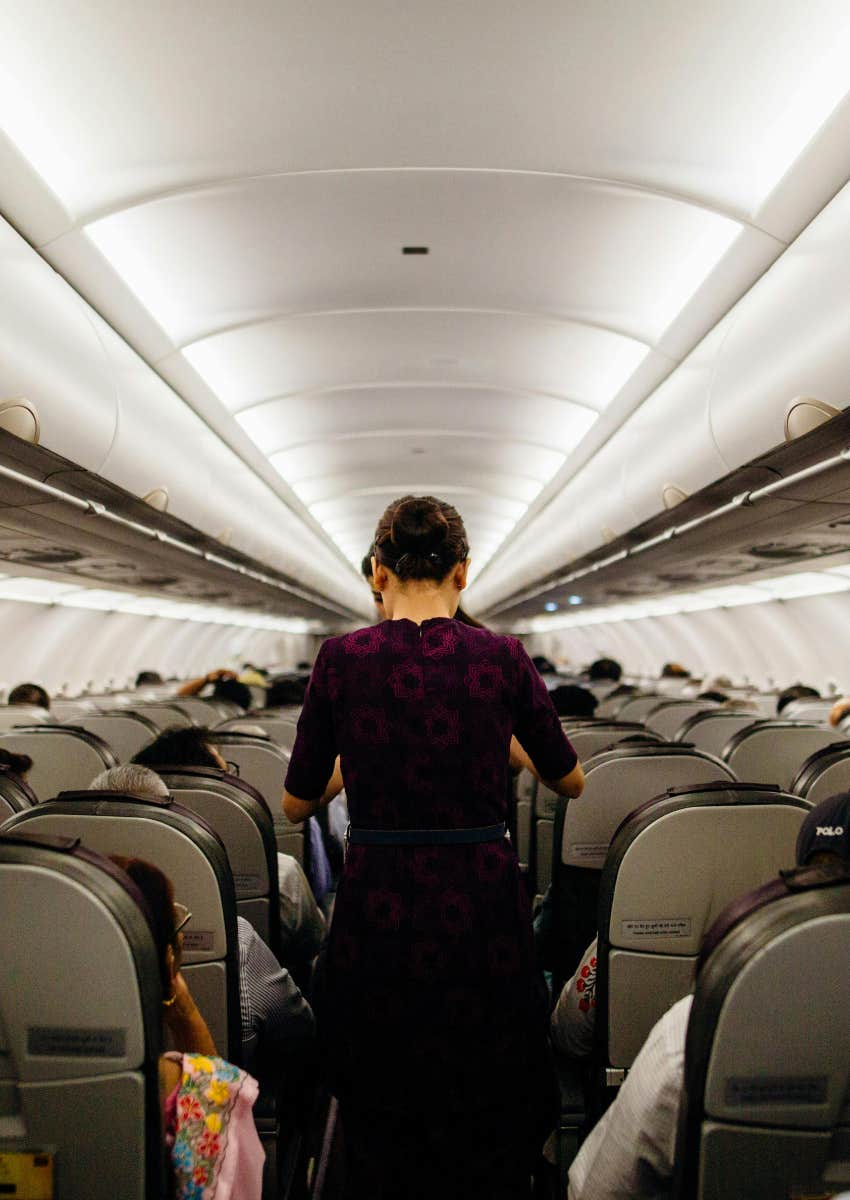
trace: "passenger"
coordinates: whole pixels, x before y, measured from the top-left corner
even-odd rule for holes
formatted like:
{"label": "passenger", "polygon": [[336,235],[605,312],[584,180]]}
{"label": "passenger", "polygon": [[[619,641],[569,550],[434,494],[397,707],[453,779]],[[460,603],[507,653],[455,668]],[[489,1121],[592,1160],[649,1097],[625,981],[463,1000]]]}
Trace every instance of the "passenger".
{"label": "passenger", "polygon": [[12,752],[4,748],[0,748],[0,766],[5,767],[22,781],[26,781],[30,770],[32,769],[33,761],[29,755]]}
{"label": "passenger", "polygon": [[557,667],[544,655],[535,655],[530,659],[534,666],[541,675],[552,675],[557,673]]}
{"label": "passenger", "polygon": [[[651,1030],[613,1104],[589,1134],[570,1170],[568,1200],[618,1200],[622,1197],[649,1198],[668,1194],[673,1168],[679,1107],[683,1083],[686,1035],[693,997],[691,993],[675,1003]],[[815,866],[825,871],[846,871],[850,862],[850,791],[829,797],[806,814],[797,839],[796,858],[798,868]],[[565,1035],[567,1011],[560,1004],[553,1017],[553,1032],[557,1046],[566,1050],[576,1043],[574,1034]],[[594,1008],[592,1002],[587,1008],[571,1005],[583,1014],[582,1025],[592,1027]],[[776,889],[776,881],[769,882],[758,892]],[[581,1046],[588,1046],[586,1031],[579,1035]],[[564,993],[574,988],[576,976],[565,986]],[[575,994],[587,997],[587,989]]]}
{"label": "passenger", "polygon": [[591,663],[587,671],[588,681],[599,683],[609,681],[618,683],[622,676],[622,668],[618,661],[609,658],[601,658]]}
{"label": "passenger", "polygon": [[[325,920],[301,866],[292,856],[277,852],[280,915],[281,955],[286,965],[300,975],[320,951],[326,932]],[[228,772],[230,768],[215,746],[210,731],[203,727],[175,727],[166,730],[134,757],[132,762],[153,768],[169,766],[193,766],[208,767]]]}
{"label": "passenger", "polygon": [[[271,1067],[277,1054],[299,1040],[313,1038],[314,1018],[310,1008],[288,971],[284,969],[247,920],[237,915],[243,1061],[252,1070]],[[166,785],[154,771],[138,764],[127,764],[103,772],[92,781],[90,789],[117,792],[145,799],[163,799],[169,795]]]}
{"label": "passenger", "polygon": [[843,697],[836,701],[831,710],[829,716],[829,723],[833,726],[838,726],[843,719],[850,711],[850,698]]}
{"label": "passenger", "polygon": [[695,699],[711,701],[718,704],[725,704],[729,698],[725,693],[714,689],[710,689],[699,693]]}
{"label": "passenger", "polygon": [[48,711],[50,710],[50,699],[48,694],[42,686],[32,683],[22,683],[13,688],[9,693],[7,704],[34,707],[40,707]]}
{"label": "passenger", "polygon": [[787,706],[795,700],[808,698],[819,699],[821,694],[814,688],[800,684],[796,684],[783,690],[777,697],[777,715],[780,715]]}
{"label": "passenger", "polygon": [[669,662],[663,665],[660,678],[664,679],[677,678],[691,678],[691,673],[679,663]]}
{"label": "passenger", "polygon": [[151,670],[143,670],[138,673],[135,682],[135,688],[139,688],[144,686],[161,685],[163,680],[159,673]]}
{"label": "passenger", "polygon": [[257,1082],[242,1070],[216,1057],[216,1047],[181,973],[182,927],[191,915],[175,902],[172,882],[155,866],[145,861],[116,855],[111,860],[131,878],[146,902],[160,964],[163,1026],[176,1050],[159,1057],[159,1096],[172,1174],[169,1194],[180,1199],[206,1196],[218,1200],[261,1200],[264,1155],[251,1112],[258,1093]]}
{"label": "passenger", "polygon": [[[374,581],[384,598],[388,621],[324,642],[313,671],[285,784],[284,809],[291,821],[304,820],[339,792],[344,772],[352,825],[317,1001],[321,1045],[332,1091],[338,1097],[347,1147],[350,1195],[358,1198],[487,1196],[489,1200],[514,1200],[528,1191],[530,1173],[558,1104],[546,1044],[546,1001],[533,969],[530,912],[514,849],[504,836],[509,764],[530,766],[561,794],[580,795],[584,776],[542,683],[520,643],[453,620],[468,572],[468,545],[462,520],[451,506],[430,497],[405,497],[389,506],[375,531]],[[528,753],[517,750],[514,732]]]}
{"label": "passenger", "polygon": [[267,672],[263,671],[249,663],[243,665],[242,671],[238,677],[238,682],[250,687],[268,688],[269,684]]}
{"label": "passenger", "polygon": [[306,692],[306,684],[299,678],[286,678],[271,681],[266,697],[266,708],[285,707],[299,707],[303,704],[304,696]]}
{"label": "passenger", "polygon": [[208,684],[214,687],[210,698],[231,702],[245,710],[251,709],[253,702],[249,687],[238,680],[235,672],[225,669],[217,669],[202,677],[187,682],[178,689],[177,696],[188,697],[198,695]]}
{"label": "passenger", "polygon": [[579,686],[563,684],[553,689],[549,694],[559,716],[563,717],[592,718],[599,702],[596,696],[587,689]]}

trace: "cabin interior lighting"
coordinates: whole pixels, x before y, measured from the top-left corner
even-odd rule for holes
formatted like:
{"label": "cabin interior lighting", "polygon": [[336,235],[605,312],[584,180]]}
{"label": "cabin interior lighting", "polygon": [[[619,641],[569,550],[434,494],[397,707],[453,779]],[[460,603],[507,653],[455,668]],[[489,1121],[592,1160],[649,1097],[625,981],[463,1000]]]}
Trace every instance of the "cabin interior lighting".
{"label": "cabin interior lighting", "polygon": [[126,592],[77,586],[41,578],[0,576],[0,600],[77,608],[103,612],[109,611],[167,619],[280,632],[303,633],[319,628],[319,623],[300,618],[286,618],[235,608],[174,600],[168,597],[142,595]]}
{"label": "cabin interior lighting", "polygon": [[547,601],[544,605],[544,610],[551,613],[557,611],[559,608],[559,604],[554,601]]}
{"label": "cabin interior lighting", "polygon": [[[568,628],[577,628],[643,618],[676,615],[850,591],[850,565],[820,571],[799,572],[745,584],[717,587],[591,608],[580,612],[567,612],[554,616],[532,618],[519,623],[516,629],[524,633],[545,632]],[[543,607],[551,613],[548,604]]]}

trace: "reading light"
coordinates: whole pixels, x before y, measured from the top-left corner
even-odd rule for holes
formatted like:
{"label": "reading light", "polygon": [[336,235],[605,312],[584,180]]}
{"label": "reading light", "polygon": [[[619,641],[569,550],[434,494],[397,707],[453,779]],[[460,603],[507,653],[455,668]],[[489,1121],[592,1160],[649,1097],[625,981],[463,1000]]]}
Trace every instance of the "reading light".
{"label": "reading light", "polygon": [[556,612],[559,608],[559,604],[554,601],[547,601],[544,605],[544,610],[548,612]]}
{"label": "reading light", "polygon": [[573,594],[568,597],[568,604],[574,606],[582,604],[582,596]]}

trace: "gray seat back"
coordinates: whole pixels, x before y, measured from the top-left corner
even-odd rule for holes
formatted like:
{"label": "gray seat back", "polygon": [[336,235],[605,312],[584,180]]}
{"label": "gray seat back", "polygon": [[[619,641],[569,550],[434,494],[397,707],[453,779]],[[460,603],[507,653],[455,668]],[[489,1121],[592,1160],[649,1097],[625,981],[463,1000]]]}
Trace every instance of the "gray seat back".
{"label": "gray seat back", "polygon": [[567,804],[559,852],[564,865],[602,870],[611,839],[623,819],[642,804],[672,788],[699,785],[716,781],[737,781],[733,771],[721,761],[691,748],[663,743],[657,746],[623,745],[596,756],[585,767],[586,781],[583,795]]}
{"label": "gray seat back", "polygon": [[791,790],[797,794],[804,797],[814,805],[837,793],[850,790],[850,741],[843,740],[817,751],[804,762],[792,783]]}
{"label": "gray seat back", "polygon": [[125,706],[126,711],[140,715],[155,725],[158,732],[174,726],[188,728],[197,722],[175,703],[151,702],[135,699]]}
{"label": "gray seat back", "polygon": [[304,839],[306,823],[296,826],[285,817],[282,807],[283,787],[290,755],[270,741],[245,734],[216,730],[212,739],[225,760],[238,764],[240,777],[244,779],[262,795],[272,816],[278,850],[296,858],[299,863],[305,863]]}
{"label": "gray seat back", "polygon": [[169,706],[181,712],[195,724],[202,726],[210,726],[221,720],[228,707],[222,702],[209,698],[203,698],[198,696],[188,697],[173,696],[168,699]]}
{"label": "gray seat back", "polygon": [[685,722],[697,713],[716,710],[717,705],[710,701],[695,699],[678,699],[664,701],[648,712],[645,720],[648,728],[658,733],[667,740],[672,740]]}
{"label": "gray seat back", "polygon": [[596,1041],[599,1061],[605,1066],[629,1068],[654,1024],[669,1007],[690,989],[703,936],[720,912],[732,899],[768,881],[794,861],[798,829],[810,806],[801,798],[759,785],[716,785],[678,789],[637,809],[621,824],[612,841],[600,883],[597,1014]]}
{"label": "gray seat back", "polygon": [[26,726],[38,724],[50,724],[55,723],[55,715],[38,706],[10,705],[12,706],[0,706],[0,730],[8,730],[18,726]]}
{"label": "gray seat back", "polygon": [[788,721],[774,720],[747,727],[734,734],[724,749],[722,757],[739,778],[754,782],[773,783],[788,789],[803,763],[817,750],[842,740],[842,734],[836,730],[812,725],[798,724]]}
{"label": "gray seat back", "polygon": [[27,783],[11,771],[7,766],[0,764],[0,827],[8,817],[16,813],[32,807],[38,803],[37,797]]}
{"label": "gray seat back", "polygon": [[161,994],[157,952],[139,892],[122,871],[71,841],[42,845],[21,828],[22,837],[0,832],[0,960],[0,1127],[6,1149],[48,1149],[55,1153],[56,1189],[48,1194],[99,1200],[159,1200],[165,1193],[158,1085],[158,1060],[161,1047]]}
{"label": "gray seat back", "polygon": [[0,734],[0,746],[10,751],[29,755],[34,762],[28,780],[32,789],[40,799],[49,798],[64,790],[86,788],[97,775],[117,764],[117,760],[110,747],[97,735],[76,727],[53,725],[40,725],[20,728]]}
{"label": "gray seat back", "polygon": [[210,768],[160,769],[159,774],[179,804],[200,815],[221,839],[227,854],[234,883],[237,913],[248,921],[276,955],[280,959],[280,913],[276,849],[273,823],[264,800],[247,782]]}
{"label": "gray seat back", "polygon": [[72,791],[11,818],[4,828],[34,834],[78,839],[86,846],[105,855],[116,854],[145,859],[157,865],[173,882],[177,899],[192,912],[192,919],[184,931],[182,970],[194,998],[223,1057],[241,1063],[241,1026],[238,985],[238,950],[234,885],[225,850],[219,838],[201,818],[168,798],[162,801],[144,800],[113,793]]}
{"label": "gray seat back", "polygon": [[261,710],[247,714],[240,718],[231,718],[215,726],[216,732],[239,731],[241,726],[252,725],[262,728],[272,742],[290,752],[294,746],[297,729],[297,721],[285,717],[264,715],[264,711]]}
{"label": "gray seat back", "polygon": [[688,1026],[683,1094],[678,1131],[674,1193],[679,1199],[746,1195],[747,1200],[833,1195],[850,1185],[850,1046],[845,1017],[850,1007],[850,974],[847,949],[850,944],[850,873],[830,876],[812,869],[796,873],[733,921],[701,965]]}
{"label": "gray seat back", "polygon": [[734,733],[751,725],[759,723],[762,719],[755,714],[722,709],[699,710],[683,723],[672,739],[676,742],[689,743],[696,748],[721,758],[722,752]]}
{"label": "gray seat back", "polygon": [[645,722],[646,715],[666,698],[654,692],[649,693],[642,693],[632,697],[627,697],[625,703],[617,709],[616,714],[618,721],[630,721]]}
{"label": "gray seat back", "polygon": [[574,726],[565,720],[561,722],[567,736],[575,749],[580,761],[584,763],[596,754],[616,744],[629,737],[640,736],[658,742],[664,741],[662,736],[638,722],[608,721],[589,722]]}
{"label": "gray seat back", "polygon": [[817,724],[826,724],[831,710],[835,702],[835,698],[814,698],[810,697],[792,701],[784,707],[781,716],[785,719],[797,721],[804,721]]}
{"label": "gray seat back", "polygon": [[128,763],[139,751],[156,737],[159,731],[156,725],[147,718],[136,712],[118,712],[83,714],[74,722],[75,726],[97,735],[107,743],[121,763]]}

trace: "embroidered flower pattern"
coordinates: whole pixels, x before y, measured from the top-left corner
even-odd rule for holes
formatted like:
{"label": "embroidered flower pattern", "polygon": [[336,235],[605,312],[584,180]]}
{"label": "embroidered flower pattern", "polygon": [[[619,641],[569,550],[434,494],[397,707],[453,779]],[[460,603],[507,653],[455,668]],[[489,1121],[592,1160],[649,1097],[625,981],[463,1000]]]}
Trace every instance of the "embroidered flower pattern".
{"label": "embroidered flower pattern", "polygon": [[452,710],[441,704],[437,704],[425,715],[425,725],[427,736],[432,744],[436,747],[442,749],[452,745],[458,745],[460,741],[460,715],[456,710]]}
{"label": "embroidered flower pattern", "polygon": [[471,697],[486,700],[497,700],[504,686],[504,679],[501,668],[497,665],[489,664],[470,664],[467,669],[464,681]]}
{"label": "embroidered flower pattern", "polygon": [[376,652],[380,646],[382,639],[379,625],[361,629],[342,638],[343,649],[346,654],[358,657],[366,657]]}
{"label": "embroidered flower pattern", "polygon": [[452,654],[457,646],[457,637],[451,623],[447,622],[427,629],[423,632],[421,638],[423,656],[430,658],[440,658]]}
{"label": "embroidered flower pattern", "polygon": [[214,1193],[216,1174],[226,1141],[227,1122],[241,1086],[242,1073],[230,1063],[200,1055],[185,1055],[183,1059],[183,1075],[176,1107],[176,1130],[171,1155],[177,1181],[177,1200],[205,1200]]}
{"label": "embroidered flower pattern", "polygon": [[378,890],[368,892],[366,903],[366,909],[368,917],[376,929],[388,931],[396,931],[400,928],[403,912],[403,904],[401,895],[388,890]]}
{"label": "embroidered flower pattern", "polygon": [[422,667],[414,663],[404,663],[395,667],[389,675],[389,683],[395,698],[403,700],[420,700],[425,698],[424,677]]}
{"label": "embroidered flower pattern", "polygon": [[578,1005],[581,1012],[587,1012],[592,1008],[596,1008],[596,990],[597,960],[596,956],[592,956],[587,963],[582,966],[576,981],[576,990],[579,995]]}

